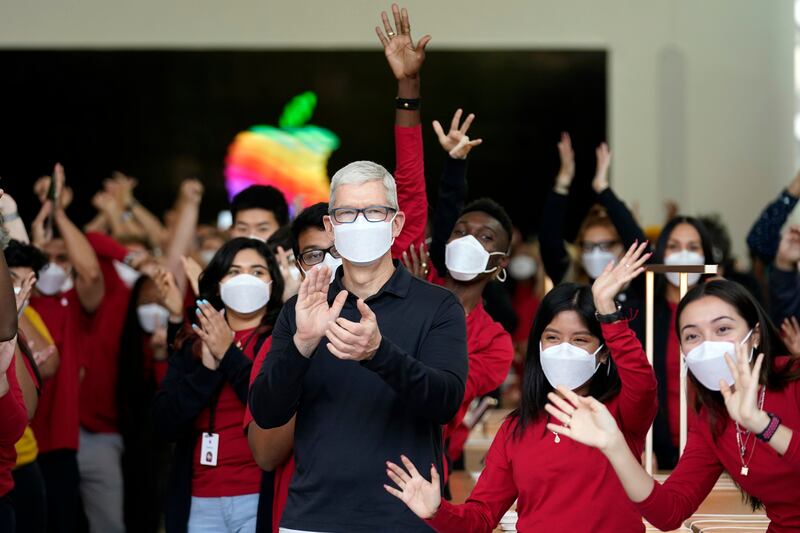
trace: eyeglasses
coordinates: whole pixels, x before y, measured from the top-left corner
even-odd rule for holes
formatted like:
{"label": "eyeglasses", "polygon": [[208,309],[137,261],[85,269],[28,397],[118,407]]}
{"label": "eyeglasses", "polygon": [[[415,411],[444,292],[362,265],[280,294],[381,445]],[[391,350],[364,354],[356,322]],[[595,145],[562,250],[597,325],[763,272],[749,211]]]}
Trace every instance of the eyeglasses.
{"label": "eyeglasses", "polygon": [[349,207],[335,208],[330,211],[330,215],[338,224],[347,224],[355,222],[359,214],[363,214],[364,218],[370,222],[381,222],[386,220],[390,213],[398,211],[392,207],[384,206],[369,206],[362,209]]}
{"label": "eyeglasses", "polygon": [[596,249],[606,252],[611,251],[615,246],[619,244],[619,241],[615,240],[608,240],[610,241],[590,242],[583,242],[581,245],[582,251],[586,253],[590,253]]}
{"label": "eyeglasses", "polygon": [[306,266],[312,266],[323,262],[326,254],[330,254],[333,258],[338,259],[342,258],[336,250],[334,245],[326,249],[315,249],[309,250],[300,254],[300,259]]}

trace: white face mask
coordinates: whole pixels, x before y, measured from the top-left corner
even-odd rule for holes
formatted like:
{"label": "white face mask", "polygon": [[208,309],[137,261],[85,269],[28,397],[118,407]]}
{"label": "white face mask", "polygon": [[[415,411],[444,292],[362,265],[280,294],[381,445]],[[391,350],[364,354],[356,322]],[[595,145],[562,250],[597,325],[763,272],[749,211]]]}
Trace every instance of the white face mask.
{"label": "white face mask", "polygon": [[595,352],[590,354],[588,351],[565,342],[560,344],[543,349],[540,341],[540,362],[545,376],[553,388],[562,385],[573,391],[588,381],[595,373],[600,364],[596,360],[596,354],[602,349],[603,345],[599,346]]}
{"label": "white face mask", "polygon": [[339,254],[345,259],[352,263],[361,264],[369,264],[383,257],[389,250],[393,242],[392,229],[394,216],[390,220],[378,222],[370,222],[360,213],[353,223],[343,224],[333,224],[334,238],[334,243]]}
{"label": "white face mask", "polygon": [[216,254],[216,250],[205,249],[199,252],[199,257],[203,266],[207,266],[211,261]]}
{"label": "white face mask", "polygon": [[117,274],[127,288],[131,289],[135,284],[141,275],[137,270],[124,263],[115,260],[112,262]]}
{"label": "white face mask", "polygon": [[220,284],[220,295],[224,304],[235,312],[246,314],[252,313],[266,306],[269,300],[270,294],[270,285],[257,277],[249,274],[240,274]]}
{"label": "white face mask", "polygon": [[593,280],[598,278],[609,264],[615,262],[617,258],[615,254],[609,251],[604,251],[598,248],[594,248],[589,252],[584,252],[582,255],[582,265],[588,276]]}
{"label": "white face mask", "polygon": [[487,270],[488,263],[492,255],[507,255],[502,252],[488,252],[473,235],[467,235],[466,236],[456,239],[446,245],[445,256],[445,263],[449,273],[456,281],[471,281],[481,274],[496,271],[497,267]]}
{"label": "white face mask", "polygon": [[66,271],[60,265],[50,262],[38,274],[38,278],[36,283],[36,287],[42,294],[50,296],[69,290],[72,286],[71,279]]}
{"label": "white face mask", "polygon": [[508,270],[511,277],[516,280],[526,280],[534,276],[537,270],[537,264],[533,257],[523,254],[512,257],[509,262]]}
{"label": "white face mask", "polygon": [[154,333],[158,327],[166,328],[169,316],[169,311],[162,306],[156,303],[141,305],[137,307],[137,314],[140,326],[146,332],[150,334]]}
{"label": "white face mask", "polygon": [[[699,253],[686,250],[670,254],[664,258],[664,264],[669,265],[703,265],[705,261],[704,255]],[[688,273],[688,287],[695,285],[700,280],[701,273]],[[667,273],[666,277],[670,284],[679,287],[679,273]]]}
{"label": "white face mask", "polygon": [[[322,265],[328,266],[331,271],[330,276],[329,284],[335,279],[336,272],[342,263],[341,258],[334,258],[330,253],[326,253],[323,260]],[[303,271],[307,277],[310,271],[303,270]],[[311,268],[316,268],[320,266],[319,264]]]}
{"label": "white face mask", "polygon": [[[686,354],[685,361],[687,368],[703,386],[710,390],[720,391],[720,380],[724,380],[729,386],[734,384],[734,380],[724,357],[726,353],[737,363],[736,347],[734,343],[725,341],[704,341]],[[739,344],[745,344],[754,331],[752,329]],[[752,350],[748,361],[752,361]]]}

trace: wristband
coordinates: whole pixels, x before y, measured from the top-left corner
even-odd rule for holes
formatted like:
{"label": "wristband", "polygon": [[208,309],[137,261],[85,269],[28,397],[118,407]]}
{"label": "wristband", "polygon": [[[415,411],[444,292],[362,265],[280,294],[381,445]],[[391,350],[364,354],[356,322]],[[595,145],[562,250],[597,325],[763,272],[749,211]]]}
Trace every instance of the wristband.
{"label": "wristband", "polygon": [[421,100],[420,98],[408,99],[396,97],[395,101],[395,105],[396,109],[400,110],[404,110],[413,111],[419,110],[420,106]]}
{"label": "wristband", "polygon": [[621,304],[616,303],[616,311],[612,313],[608,314],[601,314],[597,311],[595,311],[595,316],[598,322],[602,324],[610,324],[618,321],[622,319],[623,315],[622,308]]}
{"label": "wristband", "polygon": [[767,413],[770,419],[770,420],[766,428],[760,433],[756,435],[756,438],[764,442],[769,442],[774,435],[781,424],[781,419],[776,415],[772,413]]}

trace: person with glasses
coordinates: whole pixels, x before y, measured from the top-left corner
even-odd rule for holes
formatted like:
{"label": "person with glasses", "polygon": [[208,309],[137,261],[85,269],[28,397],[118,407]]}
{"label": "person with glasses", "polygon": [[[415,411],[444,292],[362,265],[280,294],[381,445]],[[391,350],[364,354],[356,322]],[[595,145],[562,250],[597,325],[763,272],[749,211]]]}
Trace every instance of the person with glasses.
{"label": "person with glasses", "polygon": [[382,484],[386,458],[397,458],[407,451],[421,464],[442,465],[442,426],[454,417],[464,396],[467,371],[466,325],[463,307],[452,292],[416,278],[398,261],[392,259],[391,244],[403,229],[406,214],[398,208],[396,183],[386,169],[376,163],[361,161],[347,165],[333,176],[328,215],[323,219],[326,231],[343,261],[331,283],[331,268],[321,263],[309,270],[297,297],[288,301],[276,324],[271,349],[250,390],[250,408],[256,424],[263,428],[280,428],[295,418],[294,455],[296,465],[281,522],[281,532],[362,531],[428,531],[427,527],[390,495],[374,489]]}

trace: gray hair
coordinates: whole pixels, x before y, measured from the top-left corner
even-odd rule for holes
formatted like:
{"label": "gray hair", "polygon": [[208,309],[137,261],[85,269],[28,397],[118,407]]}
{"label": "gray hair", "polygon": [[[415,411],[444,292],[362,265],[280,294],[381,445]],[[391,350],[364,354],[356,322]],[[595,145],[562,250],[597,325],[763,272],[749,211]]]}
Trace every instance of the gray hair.
{"label": "gray hair", "polygon": [[382,181],[386,195],[387,205],[398,210],[397,191],[395,181],[393,176],[382,166],[376,163],[368,161],[357,161],[347,165],[336,172],[332,178],[329,202],[329,209],[334,209],[336,188],[340,185],[347,184],[361,184],[370,181]]}

